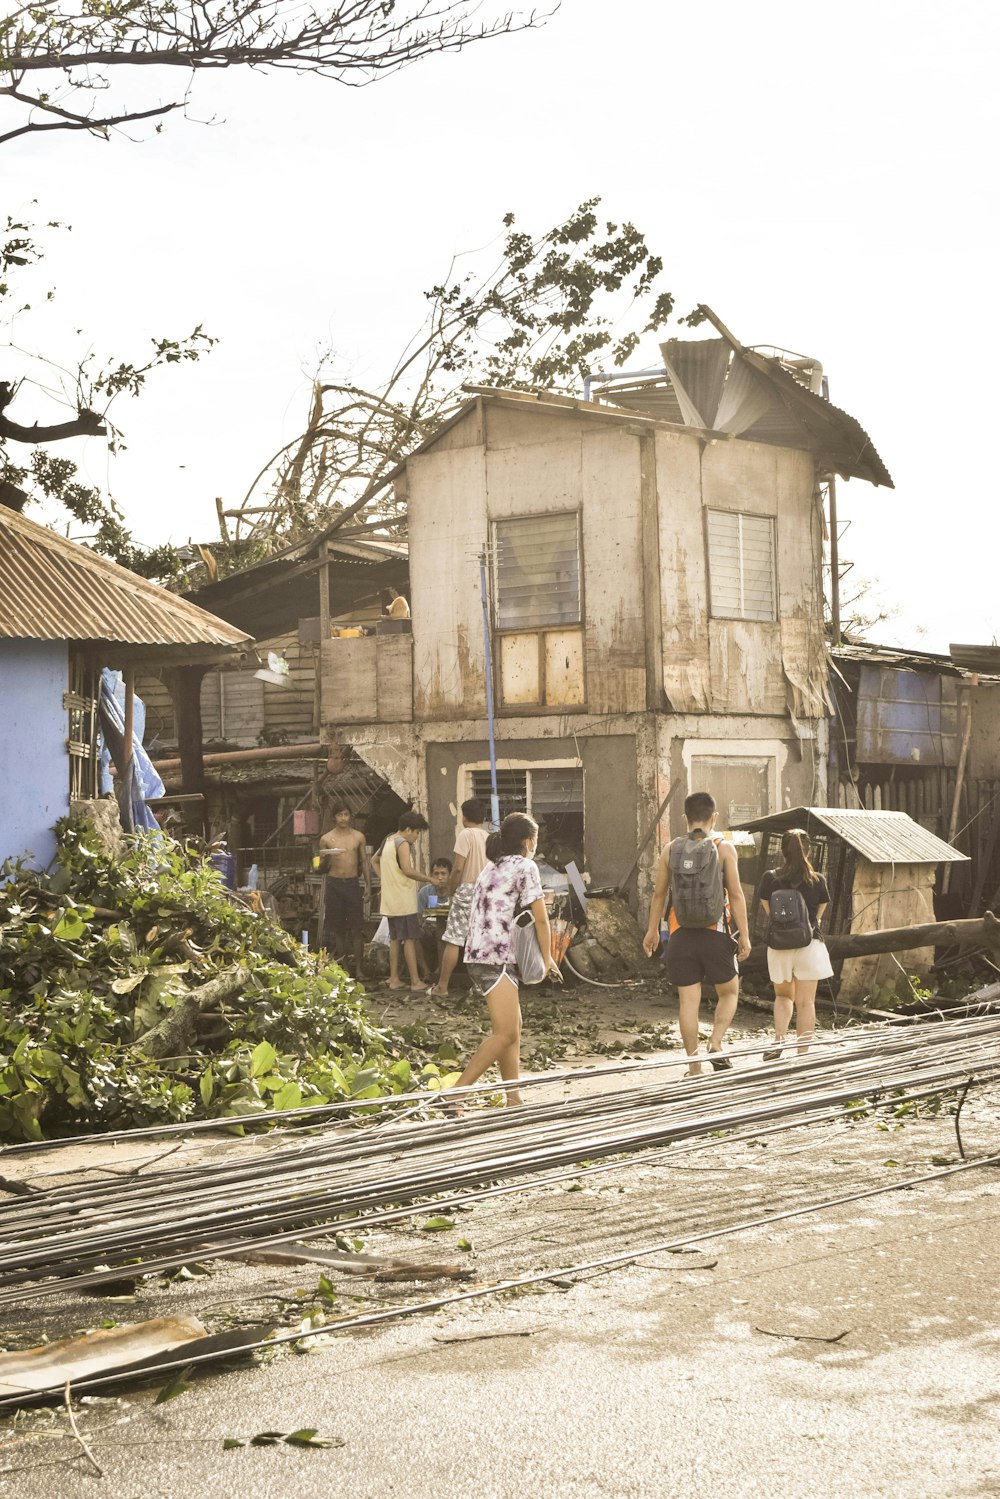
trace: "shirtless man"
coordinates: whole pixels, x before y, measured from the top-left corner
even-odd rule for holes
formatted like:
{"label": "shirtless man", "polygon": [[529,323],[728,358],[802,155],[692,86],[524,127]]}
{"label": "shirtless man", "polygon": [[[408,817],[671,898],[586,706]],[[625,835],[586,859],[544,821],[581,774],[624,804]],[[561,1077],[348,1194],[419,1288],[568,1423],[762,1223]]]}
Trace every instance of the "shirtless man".
{"label": "shirtless man", "polygon": [[320,839],[320,868],[326,873],[323,945],[339,963],[350,949],[354,951],[354,978],[361,979],[364,941],[362,881],[366,898],[371,896],[371,874],[365,836],[351,825],[351,811],[341,803],[333,809],[334,827]]}

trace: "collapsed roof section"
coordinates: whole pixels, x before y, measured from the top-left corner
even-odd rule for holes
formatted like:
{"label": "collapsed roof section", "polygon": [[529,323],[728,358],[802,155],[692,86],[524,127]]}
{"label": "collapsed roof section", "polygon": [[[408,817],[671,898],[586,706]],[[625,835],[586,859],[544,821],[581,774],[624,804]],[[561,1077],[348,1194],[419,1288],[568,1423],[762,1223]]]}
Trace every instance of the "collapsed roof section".
{"label": "collapsed roof section", "polygon": [[867,433],[852,416],[833,405],[822,393],[822,369],[815,360],[764,353],[741,345],[707,307],[700,309],[719,331],[719,338],[695,340],[671,339],[660,345],[664,374],[624,383],[595,384],[595,393],[602,401],[672,423],[744,439],[811,451],[826,470],[847,478],[857,477],[891,489],[893,481]]}

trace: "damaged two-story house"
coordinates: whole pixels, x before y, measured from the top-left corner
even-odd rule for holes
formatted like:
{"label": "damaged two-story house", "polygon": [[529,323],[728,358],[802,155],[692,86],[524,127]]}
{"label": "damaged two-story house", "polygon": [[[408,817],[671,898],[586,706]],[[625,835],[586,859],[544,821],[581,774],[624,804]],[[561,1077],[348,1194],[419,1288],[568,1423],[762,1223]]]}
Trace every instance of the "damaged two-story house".
{"label": "damaged two-story house", "polygon": [[[430,817],[432,853],[448,852],[463,798],[490,793],[486,641],[489,647],[501,811],[524,806],[543,823],[544,849],[558,864],[573,856],[598,889],[627,884],[632,901],[645,901],[658,845],[681,827],[683,793],[710,788],[725,826],[789,806],[822,804],[826,799],[828,680],[823,594],[825,498],[834,475],[891,486],[891,478],[859,423],[825,399],[816,362],[746,349],[719,326],[722,337],[663,344],[663,371],[595,387],[586,400],[485,388],[470,390],[467,402],[395,472],[396,491],[408,506],[411,632],[322,640],[321,732],[329,742],[345,744]],[[635,870],[635,854],[672,788],[676,794]]]}

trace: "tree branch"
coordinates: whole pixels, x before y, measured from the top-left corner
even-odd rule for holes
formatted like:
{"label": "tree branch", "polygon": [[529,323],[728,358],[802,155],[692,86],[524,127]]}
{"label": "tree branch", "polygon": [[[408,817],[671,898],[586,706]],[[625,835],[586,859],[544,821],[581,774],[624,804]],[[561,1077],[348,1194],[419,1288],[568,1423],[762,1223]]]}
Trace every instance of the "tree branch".
{"label": "tree branch", "polygon": [[80,436],[107,436],[107,430],[101,417],[91,411],[83,410],[73,420],[46,426],[35,425],[25,426],[12,421],[0,410],[0,441],[9,440],[32,445],[38,445]]}
{"label": "tree branch", "polygon": [[121,0],[109,5],[84,4],[75,10],[61,0],[39,0],[2,23],[1,93],[29,112],[60,116],[60,121],[30,119],[0,137],[1,144],[31,133],[61,129],[100,131],[186,108],[186,94],[152,110],[114,108],[102,119],[91,119],[82,101],[112,88],[112,70],[152,67],[198,71],[239,67],[261,70],[291,68],[359,87],[434,54],[459,50],[469,44],[539,25],[534,13],[515,18],[511,12],[474,24],[478,0],[324,0],[298,8],[277,0]]}

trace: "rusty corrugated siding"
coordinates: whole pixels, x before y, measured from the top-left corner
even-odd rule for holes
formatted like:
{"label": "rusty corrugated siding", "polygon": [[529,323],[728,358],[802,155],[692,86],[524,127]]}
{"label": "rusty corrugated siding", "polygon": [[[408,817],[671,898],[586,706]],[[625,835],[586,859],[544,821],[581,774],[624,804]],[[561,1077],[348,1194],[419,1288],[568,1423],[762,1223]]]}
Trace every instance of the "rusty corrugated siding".
{"label": "rusty corrugated siding", "polygon": [[15,512],[0,508],[0,637],[45,640],[101,640],[133,645],[186,645],[232,647],[244,644],[250,637],[202,609]]}

